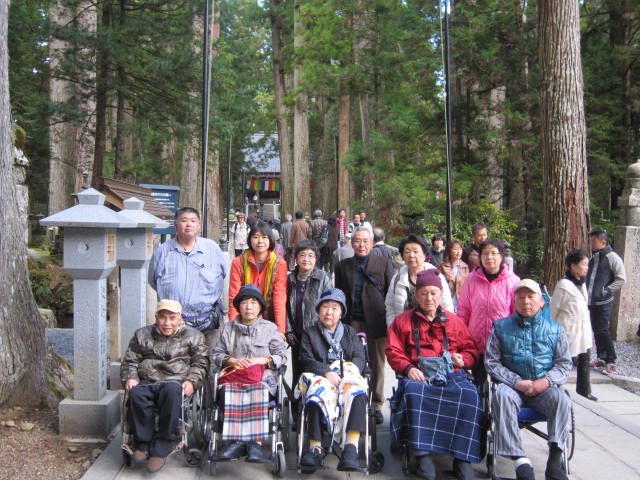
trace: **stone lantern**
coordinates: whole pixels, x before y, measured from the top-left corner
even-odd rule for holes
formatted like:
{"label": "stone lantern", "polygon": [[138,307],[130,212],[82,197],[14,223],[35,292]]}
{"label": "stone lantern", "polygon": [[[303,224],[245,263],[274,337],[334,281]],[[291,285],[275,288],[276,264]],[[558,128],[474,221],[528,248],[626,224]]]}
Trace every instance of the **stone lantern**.
{"label": "stone lantern", "polygon": [[117,263],[121,268],[120,274],[121,290],[120,313],[121,324],[120,333],[120,355],[124,355],[135,330],[146,325],[146,302],[147,266],[153,252],[153,228],[168,228],[168,223],[153,215],[143,210],[144,201],[131,197],[123,202],[125,208],[117,213],[123,220],[135,222],[136,226],[132,228],[122,228],[118,231],[117,240]]}
{"label": "stone lantern", "polygon": [[616,300],[612,315],[612,332],[618,341],[626,341],[637,340],[636,332],[640,323],[640,257],[638,253],[640,249],[640,160],[628,167],[625,185],[621,195],[618,199],[618,205],[620,209],[620,224],[616,227],[615,238],[615,250],[622,258],[627,276],[627,280]]}
{"label": "stone lantern", "polygon": [[74,317],[74,391],[72,397],[63,400],[59,405],[60,434],[68,435],[106,438],[119,422],[120,400],[118,392],[107,390],[108,362],[108,333],[106,323],[106,278],[116,265],[116,229],[123,227],[136,227],[137,223],[129,220],[104,206],[105,195],[93,189],[88,189],[77,194],[79,204],[41,220],[41,225],[64,227],[63,267],[73,279]]}

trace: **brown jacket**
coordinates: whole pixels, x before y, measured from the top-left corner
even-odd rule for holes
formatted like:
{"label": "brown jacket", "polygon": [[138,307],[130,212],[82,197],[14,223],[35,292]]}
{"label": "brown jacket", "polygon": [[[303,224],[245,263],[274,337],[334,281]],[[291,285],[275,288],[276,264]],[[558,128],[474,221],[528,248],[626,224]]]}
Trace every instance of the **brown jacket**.
{"label": "brown jacket", "polygon": [[469,273],[469,266],[464,261],[460,260],[460,264],[457,277],[453,279],[453,266],[449,260],[444,260],[439,263],[438,267],[446,279],[450,289],[452,298],[456,296],[461,290],[466,278]]}
{"label": "brown jacket", "polygon": [[[367,274],[375,279],[381,288],[376,287],[371,281],[364,279],[362,290],[362,302],[368,337],[374,339],[386,337],[387,332],[385,298],[394,273],[394,269],[391,261],[381,256],[370,254],[366,270]],[[343,260],[336,266],[335,275],[335,286],[344,292],[347,300],[347,312],[343,322],[350,324],[350,312],[352,311],[355,293],[354,277],[355,261],[354,256]]]}
{"label": "brown jacket", "polygon": [[303,219],[296,219],[293,223],[288,243],[289,247],[296,247],[301,241],[305,240],[310,239],[310,225]]}
{"label": "brown jacket", "polygon": [[180,326],[174,334],[170,336],[163,335],[154,324],[137,329],[130,342],[126,353],[121,364],[120,376],[123,385],[131,378],[139,381],[146,380],[153,382],[172,381],[182,382],[189,379],[196,389],[206,378],[209,366],[208,351],[203,334],[194,328],[184,325]]}

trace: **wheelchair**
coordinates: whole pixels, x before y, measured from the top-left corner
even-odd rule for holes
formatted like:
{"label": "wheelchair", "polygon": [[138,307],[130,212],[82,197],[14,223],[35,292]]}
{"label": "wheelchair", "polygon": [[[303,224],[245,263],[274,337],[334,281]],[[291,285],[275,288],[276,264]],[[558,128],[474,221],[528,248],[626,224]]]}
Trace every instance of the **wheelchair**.
{"label": "wheelchair", "polygon": [[[289,440],[290,404],[284,388],[284,375],[286,371],[286,364],[277,369],[277,387],[275,397],[270,399],[268,418],[271,448],[270,455],[265,463],[271,463],[273,473],[280,478],[286,470],[286,461],[285,452],[289,451]],[[224,409],[222,400],[219,395],[220,391],[218,382],[221,370],[219,367],[213,370],[211,410],[209,420],[208,452],[207,456],[210,475],[215,475],[217,471],[217,463],[230,460],[220,458],[218,453],[222,442],[222,436],[224,421]]]}
{"label": "wheelchair", "polygon": [[[201,463],[203,450],[206,446],[210,431],[209,418],[209,388],[206,381],[189,397],[182,394],[181,407],[181,416],[175,436],[176,444],[174,449],[169,455],[182,451],[185,464],[190,467],[198,467]],[[124,391],[121,412],[122,440],[122,449],[123,463],[131,468],[134,449],[133,441],[134,437],[127,419],[129,392]],[[155,422],[157,428],[158,416],[156,411]]]}
{"label": "wheelchair", "polygon": [[[488,418],[488,428],[486,434],[486,464],[488,477],[492,480],[499,480],[495,472],[497,454],[496,450],[494,416],[492,410],[491,402],[497,385],[489,376],[487,386],[484,391],[485,411]],[[536,423],[546,422],[547,418],[539,412],[531,408],[526,407],[522,407],[518,415],[518,421],[520,429],[525,429],[540,437],[545,440],[548,440],[548,434],[536,427]],[[563,449],[562,462],[563,468],[568,476],[570,473],[570,465],[569,463],[573,456],[575,447],[575,419],[572,401],[571,406],[569,432],[566,443]],[[563,390],[566,395],[570,397],[568,390]]]}
{"label": "wheelchair", "polygon": [[[381,452],[377,451],[377,435],[376,412],[372,394],[371,381],[369,370],[369,360],[367,339],[365,333],[358,333],[358,336],[364,347],[365,351],[365,371],[364,376],[369,386],[367,393],[365,432],[361,440],[363,447],[358,449],[359,452],[364,451],[364,467],[359,468],[359,472],[367,474],[375,474],[381,471],[384,465],[384,456]],[[299,401],[300,408],[298,426],[297,471],[300,474],[310,474],[314,471],[307,470],[300,463],[304,449],[307,445],[305,437],[305,425],[307,402]],[[339,458],[342,453],[340,446],[334,439],[333,431],[325,433],[322,440],[323,459],[331,452]]]}

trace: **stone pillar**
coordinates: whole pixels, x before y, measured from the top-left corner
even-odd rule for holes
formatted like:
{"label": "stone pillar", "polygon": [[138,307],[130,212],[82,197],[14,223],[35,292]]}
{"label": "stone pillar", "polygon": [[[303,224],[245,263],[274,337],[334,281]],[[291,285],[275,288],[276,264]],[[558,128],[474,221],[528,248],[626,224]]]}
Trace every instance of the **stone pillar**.
{"label": "stone pillar", "polygon": [[136,228],[124,228],[119,230],[117,242],[118,246],[117,262],[121,269],[120,280],[121,288],[120,311],[121,325],[120,334],[121,342],[120,346],[121,356],[125,353],[130,340],[137,329],[146,325],[147,311],[147,270],[149,261],[153,252],[153,228],[167,228],[167,223],[143,210],[144,202],[134,196],[124,201],[124,209],[118,213],[122,218],[135,222]]}
{"label": "stone pillar", "polygon": [[72,396],[59,403],[59,417],[60,433],[64,435],[98,438],[106,438],[119,422],[120,400],[118,392],[107,391],[108,361],[108,334],[106,322],[107,301],[106,296],[106,278],[116,265],[116,229],[122,226],[135,226],[135,223],[123,221],[116,213],[104,206],[105,195],[93,189],[81,191],[77,196],[79,204],[41,220],[42,225],[64,227],[63,254],[63,267],[74,280],[74,391]]}
{"label": "stone pillar", "polygon": [[638,340],[636,332],[640,323],[640,257],[638,253],[640,249],[640,161],[629,166],[625,186],[621,195],[618,199],[618,205],[620,209],[620,223],[616,229],[615,236],[615,251],[622,257],[625,267],[627,280],[616,300],[612,316],[611,330],[618,341],[627,341]]}

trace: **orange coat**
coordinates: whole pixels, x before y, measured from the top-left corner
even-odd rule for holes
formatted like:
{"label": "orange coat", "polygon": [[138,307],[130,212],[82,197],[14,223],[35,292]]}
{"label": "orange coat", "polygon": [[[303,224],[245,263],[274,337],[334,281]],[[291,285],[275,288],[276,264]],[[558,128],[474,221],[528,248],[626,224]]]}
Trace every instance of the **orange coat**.
{"label": "orange coat", "polygon": [[[273,277],[272,298],[272,303],[270,311],[266,311],[262,313],[263,318],[275,322],[279,332],[284,334],[286,331],[286,326],[287,276],[288,272],[286,262],[279,256],[275,268],[275,273]],[[232,261],[229,290],[229,320],[233,320],[240,314],[233,305],[233,300],[243,285],[242,262],[242,256],[238,256]],[[251,252],[249,258],[249,265],[251,269],[251,283],[258,287],[264,295],[265,280],[267,268],[264,268],[260,273],[254,258],[253,252]]]}

